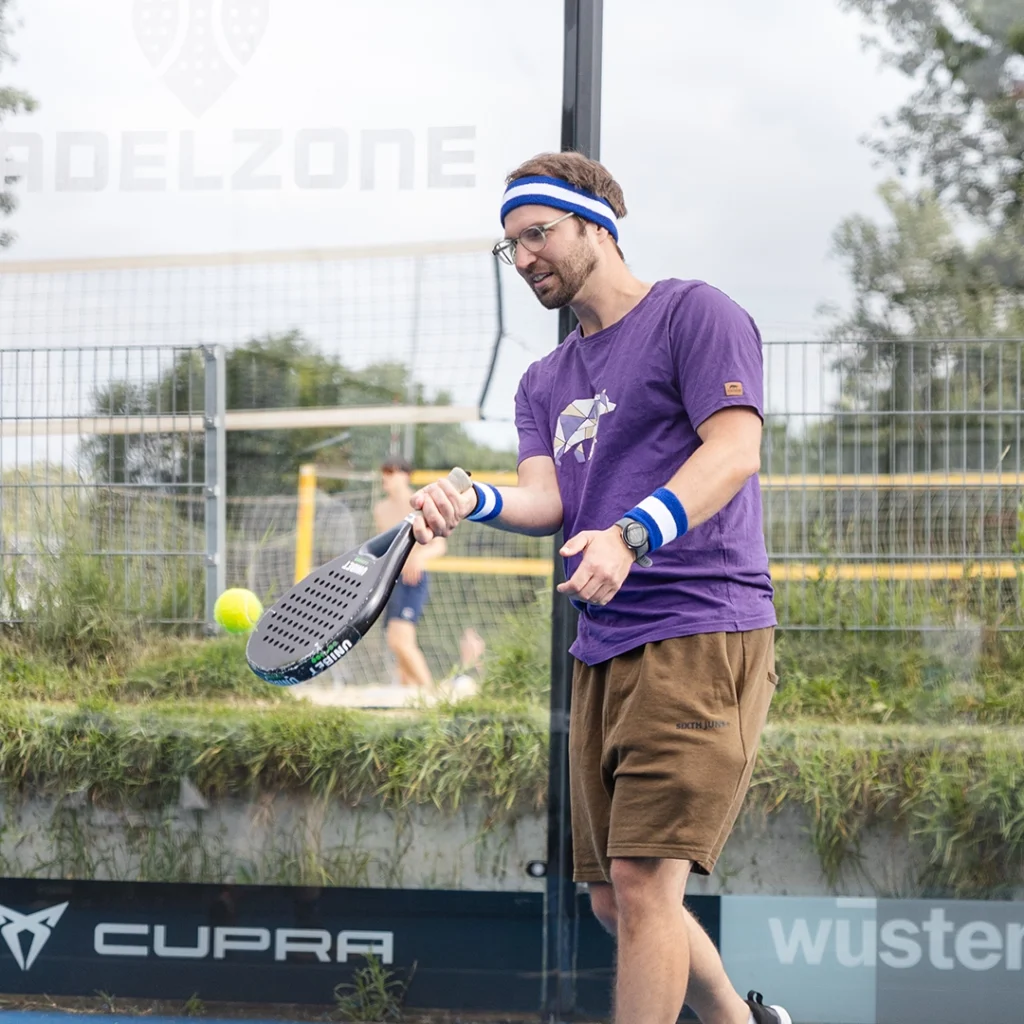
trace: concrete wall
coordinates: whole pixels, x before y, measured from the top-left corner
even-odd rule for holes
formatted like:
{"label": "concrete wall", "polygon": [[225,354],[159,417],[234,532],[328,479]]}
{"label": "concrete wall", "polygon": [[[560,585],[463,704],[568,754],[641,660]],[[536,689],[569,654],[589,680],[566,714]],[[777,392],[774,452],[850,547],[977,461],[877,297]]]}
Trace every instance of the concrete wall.
{"label": "concrete wall", "polygon": [[[254,801],[226,800],[202,810],[202,800],[183,787],[181,800],[175,805],[144,812],[116,810],[89,805],[82,797],[10,799],[0,802],[0,869],[4,876],[212,882],[538,891],[545,883],[526,874],[527,863],[546,859],[546,821],[543,814],[527,814],[508,821],[490,818],[487,808],[473,803],[453,814],[422,806],[399,812],[320,801],[296,794],[267,795]],[[876,828],[864,834],[859,860],[851,859],[836,887],[828,884],[808,834],[807,819],[797,810],[786,810],[767,819],[751,812],[741,819],[711,877],[693,876],[689,893],[824,896],[831,895],[912,897],[922,895],[916,881],[921,871],[904,836],[890,829]]]}
{"label": "concrete wall", "polygon": [[161,881],[232,882],[244,884],[323,884],[347,886],[529,890],[544,886],[525,872],[527,862],[546,857],[546,822],[542,816],[530,815],[506,822],[489,820],[486,809],[474,804],[450,815],[423,806],[393,813],[369,807],[353,808],[336,801],[325,802],[294,794],[280,794],[251,801],[224,800],[204,810],[180,804],[150,811],[125,811],[92,806],[81,800],[58,800],[38,797],[0,802],[0,869],[5,877],[47,877]]}

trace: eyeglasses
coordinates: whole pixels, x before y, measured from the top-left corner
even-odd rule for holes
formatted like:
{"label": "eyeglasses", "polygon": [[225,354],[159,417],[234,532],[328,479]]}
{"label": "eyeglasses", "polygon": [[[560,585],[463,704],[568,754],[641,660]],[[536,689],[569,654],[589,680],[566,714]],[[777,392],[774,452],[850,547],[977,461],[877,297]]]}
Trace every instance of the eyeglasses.
{"label": "eyeglasses", "polygon": [[546,224],[530,226],[522,231],[517,238],[505,239],[497,243],[492,250],[492,255],[498,256],[509,265],[515,265],[517,245],[522,244],[529,252],[536,253],[540,252],[546,244],[547,232],[554,226],[571,217],[576,215],[570,212]]}

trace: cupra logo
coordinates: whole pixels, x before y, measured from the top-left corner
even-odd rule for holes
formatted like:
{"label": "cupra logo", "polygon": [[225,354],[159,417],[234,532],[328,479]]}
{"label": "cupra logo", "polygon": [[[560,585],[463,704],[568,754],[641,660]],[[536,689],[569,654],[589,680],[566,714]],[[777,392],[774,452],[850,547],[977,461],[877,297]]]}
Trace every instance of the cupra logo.
{"label": "cupra logo", "polygon": [[[0,921],[4,922],[0,929],[0,933],[14,958],[24,972],[29,970],[50,937],[53,929],[68,906],[67,902],[30,914],[21,914],[0,904]],[[21,940],[22,933],[29,933],[31,941],[26,955]]]}

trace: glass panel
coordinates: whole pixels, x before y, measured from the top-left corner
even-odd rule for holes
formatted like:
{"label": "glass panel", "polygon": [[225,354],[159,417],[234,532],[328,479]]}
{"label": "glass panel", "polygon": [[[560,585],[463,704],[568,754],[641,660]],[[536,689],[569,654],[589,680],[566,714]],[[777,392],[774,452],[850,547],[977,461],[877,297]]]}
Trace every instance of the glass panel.
{"label": "glass panel", "polygon": [[504,175],[529,155],[559,146],[562,28],[537,36],[549,5],[527,0],[512,28],[471,0],[387,5],[323,0],[120,4],[109,16],[44,0],[5,23],[20,61],[2,72],[40,104],[5,116],[2,140],[17,206],[2,224],[16,235],[0,260],[0,454],[5,682],[3,714],[27,729],[20,755],[7,748],[4,873],[29,877],[542,892],[527,863],[544,860],[551,542],[466,523],[443,546],[415,551],[387,609],[350,653],[307,684],[273,687],[246,666],[246,635],[206,629],[221,588],[248,589],[259,604],[227,607],[243,627],[306,573],[402,520],[415,490],[462,465],[478,481],[515,479],[513,395],[527,364],[556,344],[555,314],[536,311],[511,271],[499,277],[493,255]]}
{"label": "glass panel", "polygon": [[[956,904],[883,904],[883,898],[1011,898],[1021,893],[1020,837],[1006,827],[1006,807],[1017,803],[1004,764],[1019,763],[1014,729],[1021,724],[1021,340],[1024,336],[1020,141],[1024,115],[1019,4],[918,3],[667,4],[606,4],[602,156],[624,189],[629,212],[621,243],[631,270],[642,280],[701,279],[722,290],[754,318],[762,336],[764,392],[759,504],[777,611],[776,688],[744,809],[712,875],[690,878],[688,895],[723,895],[713,919],[734,982],[784,1004],[795,1020],[913,1020],[970,1015],[953,990],[972,990],[966,961],[933,945],[912,970],[887,944],[895,920],[945,922],[952,937],[972,913],[987,921],[987,909]],[[943,998],[932,997],[931,970],[947,971]]]}

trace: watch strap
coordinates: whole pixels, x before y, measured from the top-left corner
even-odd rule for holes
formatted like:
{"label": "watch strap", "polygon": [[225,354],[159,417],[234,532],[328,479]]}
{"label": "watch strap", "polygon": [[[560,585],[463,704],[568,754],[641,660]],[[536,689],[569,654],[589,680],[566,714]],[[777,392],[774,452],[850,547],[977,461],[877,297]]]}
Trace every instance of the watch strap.
{"label": "watch strap", "polygon": [[[633,554],[635,562],[647,568],[653,564],[647,553],[650,548],[649,534],[646,527],[636,519],[626,516],[617,521],[615,525],[619,527],[625,544]],[[632,526],[638,526],[644,531],[645,539],[640,546],[631,544],[627,538],[626,529]]]}

